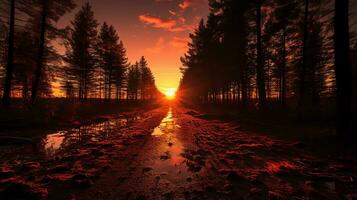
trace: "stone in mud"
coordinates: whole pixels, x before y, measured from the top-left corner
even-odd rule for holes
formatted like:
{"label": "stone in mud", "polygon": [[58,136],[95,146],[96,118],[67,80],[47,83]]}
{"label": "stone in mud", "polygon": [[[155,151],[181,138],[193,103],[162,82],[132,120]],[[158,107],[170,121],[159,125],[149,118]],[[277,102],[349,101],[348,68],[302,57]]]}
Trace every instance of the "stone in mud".
{"label": "stone in mud", "polygon": [[164,154],[160,156],[160,160],[167,160],[171,158],[171,156],[169,152],[165,152]]}
{"label": "stone in mud", "polygon": [[83,174],[78,174],[74,175],[71,179],[71,183],[73,184],[73,186],[83,187],[81,188],[86,188],[92,185],[93,183],[87,175]]}
{"label": "stone in mud", "polygon": [[22,165],[20,170],[23,171],[27,171],[39,169],[41,167],[40,163],[36,162],[27,162]]}
{"label": "stone in mud", "polygon": [[47,170],[49,173],[59,173],[66,172],[70,170],[68,166],[63,164],[64,165],[58,165],[54,167]]}
{"label": "stone in mud", "polygon": [[40,182],[41,183],[45,184],[46,185],[51,183],[54,179],[54,178],[48,175],[47,175],[41,179]]}
{"label": "stone in mud", "polygon": [[246,198],[247,199],[255,200],[266,199],[268,196],[268,192],[267,190],[255,187],[253,188],[251,188],[249,193]]}
{"label": "stone in mud", "polygon": [[165,199],[167,200],[174,199],[174,195],[172,191],[168,192],[167,192],[162,195],[164,198]]}
{"label": "stone in mud", "polygon": [[153,168],[149,166],[143,168],[143,172],[148,172],[152,170],[153,170]]}
{"label": "stone in mud", "polygon": [[192,172],[196,173],[200,171],[201,171],[202,168],[203,167],[193,162],[187,161],[186,164],[188,166],[188,170]]}

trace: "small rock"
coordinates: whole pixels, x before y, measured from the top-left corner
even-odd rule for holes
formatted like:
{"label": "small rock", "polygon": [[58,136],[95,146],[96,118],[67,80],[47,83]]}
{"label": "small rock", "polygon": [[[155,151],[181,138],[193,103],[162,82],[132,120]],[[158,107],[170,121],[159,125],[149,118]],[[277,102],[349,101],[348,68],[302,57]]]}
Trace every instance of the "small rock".
{"label": "small rock", "polygon": [[54,167],[49,169],[48,170],[49,173],[60,173],[69,171],[69,170],[68,166],[64,165],[58,165]]}
{"label": "small rock", "polygon": [[171,158],[170,152],[165,152],[163,156],[162,154],[160,157],[161,160],[167,160]]}
{"label": "small rock", "polygon": [[87,175],[83,174],[78,174],[74,175],[71,179],[72,183],[76,185],[76,186],[83,187],[88,187],[92,185],[93,183]]}
{"label": "small rock", "polygon": [[153,168],[149,166],[143,168],[143,172],[148,172],[152,170],[153,170]]}

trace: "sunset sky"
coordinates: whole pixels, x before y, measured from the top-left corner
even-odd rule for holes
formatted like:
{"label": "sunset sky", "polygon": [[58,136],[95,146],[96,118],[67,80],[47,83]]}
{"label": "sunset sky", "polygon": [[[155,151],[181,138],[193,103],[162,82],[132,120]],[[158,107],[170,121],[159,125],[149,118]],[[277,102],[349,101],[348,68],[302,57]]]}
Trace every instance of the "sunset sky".
{"label": "sunset sky", "polygon": [[85,2],[90,2],[94,10],[96,18],[100,24],[105,21],[109,24],[115,26],[120,37],[123,41],[127,50],[127,54],[130,62],[134,62],[142,56],[146,57],[155,76],[157,85],[160,90],[164,92],[169,88],[177,88],[181,75],[179,69],[181,66],[180,57],[187,51],[188,34],[194,30],[200,19],[206,17],[208,13],[208,0],[76,0],[77,8],[71,13],[63,17],[57,26],[64,27],[73,19],[74,15]]}

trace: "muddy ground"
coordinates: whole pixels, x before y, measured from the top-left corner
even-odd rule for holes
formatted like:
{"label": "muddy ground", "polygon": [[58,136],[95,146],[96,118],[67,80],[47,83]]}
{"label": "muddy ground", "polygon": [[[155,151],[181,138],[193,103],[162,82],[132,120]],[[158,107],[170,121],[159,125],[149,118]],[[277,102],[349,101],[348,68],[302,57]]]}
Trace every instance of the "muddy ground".
{"label": "muddy ground", "polygon": [[357,159],[354,153],[320,157],[309,152],[302,142],[297,141],[277,140],[267,135],[243,129],[238,122],[230,122],[205,118],[203,113],[177,106],[163,106],[163,107],[127,117],[123,116],[105,122],[49,133],[30,144],[20,144],[0,147],[0,199],[357,199]]}

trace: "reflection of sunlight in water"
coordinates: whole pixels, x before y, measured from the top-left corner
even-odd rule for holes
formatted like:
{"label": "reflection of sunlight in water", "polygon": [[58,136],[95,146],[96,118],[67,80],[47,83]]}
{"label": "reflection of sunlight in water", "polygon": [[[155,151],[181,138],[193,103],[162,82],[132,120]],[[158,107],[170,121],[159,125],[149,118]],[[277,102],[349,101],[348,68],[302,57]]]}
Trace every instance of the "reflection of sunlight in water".
{"label": "reflection of sunlight in water", "polygon": [[46,136],[45,143],[45,150],[47,151],[51,151],[55,149],[55,150],[60,148],[61,144],[62,144],[64,139],[63,132],[57,132],[59,133],[50,134]]}
{"label": "reflection of sunlight in water", "polygon": [[63,149],[71,145],[79,143],[94,142],[107,138],[112,134],[120,134],[119,128],[127,126],[131,122],[140,119],[140,117],[133,117],[129,118],[123,118],[111,119],[107,121],[93,124],[80,127],[63,131],[60,131],[46,135],[42,142],[44,143],[43,150],[47,156],[51,156]]}
{"label": "reflection of sunlight in water", "polygon": [[159,126],[155,128],[152,134],[154,136],[161,136],[165,134],[174,132],[174,130],[178,127],[179,127],[175,122],[172,112],[172,108],[170,107],[168,112],[166,116],[161,122]]}
{"label": "reflection of sunlight in water", "polygon": [[[183,143],[177,135],[180,128],[176,121],[176,119],[172,111],[172,108],[170,108],[165,118],[161,121],[160,125],[153,130],[152,134],[156,139],[155,140],[157,145],[156,150],[161,153],[159,159],[155,159],[151,166],[159,173],[164,172],[170,174],[180,174],[179,177],[184,177],[188,176],[189,171],[188,170],[185,163],[185,159],[182,155],[184,147]],[[164,178],[168,179],[177,178],[171,177],[172,178],[166,177]]]}

